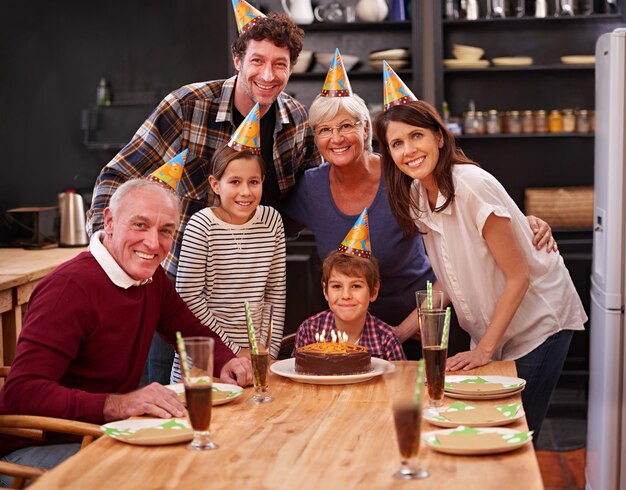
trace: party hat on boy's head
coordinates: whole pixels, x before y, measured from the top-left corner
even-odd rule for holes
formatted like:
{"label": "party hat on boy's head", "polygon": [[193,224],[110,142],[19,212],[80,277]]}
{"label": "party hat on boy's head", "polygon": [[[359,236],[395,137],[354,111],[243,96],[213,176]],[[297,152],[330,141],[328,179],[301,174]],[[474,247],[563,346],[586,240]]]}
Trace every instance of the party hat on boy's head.
{"label": "party hat on boy's head", "polygon": [[358,218],[351,229],[342,242],[338,250],[344,253],[358,256],[364,258],[370,258],[371,250],[369,235],[368,213],[366,208],[365,208]]}
{"label": "party hat on boy's head", "polygon": [[352,96],[352,89],[338,49],[336,48],[335,53],[330,65],[321,94],[324,97],[343,97]]}
{"label": "party hat on boy's head", "polygon": [[237,151],[249,150],[256,154],[260,154],[260,106],[258,102],[255,105],[235,131],[227,145]]}
{"label": "party hat on boy's head", "polygon": [[149,179],[164,185],[174,191],[176,191],[178,184],[182,177],[183,170],[187,157],[188,149],[184,150],[169,161],[161,166],[147,177]]}
{"label": "party hat on boy's head", "polygon": [[400,78],[386,61],[383,61],[384,100],[384,111],[395,105],[405,104],[405,103],[418,100],[416,96],[412,93],[408,87]]}
{"label": "party hat on boy's head", "polygon": [[239,34],[240,34],[251,28],[256,23],[266,16],[244,0],[232,0],[232,3],[236,19],[237,26]]}

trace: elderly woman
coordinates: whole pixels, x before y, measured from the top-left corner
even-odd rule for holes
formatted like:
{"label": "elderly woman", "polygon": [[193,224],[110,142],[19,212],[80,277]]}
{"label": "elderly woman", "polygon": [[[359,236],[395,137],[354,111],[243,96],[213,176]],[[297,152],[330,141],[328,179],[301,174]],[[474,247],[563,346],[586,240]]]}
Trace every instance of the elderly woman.
{"label": "elderly woman", "polygon": [[[314,130],[315,142],[325,162],[320,166],[306,171],[288,198],[280,203],[279,208],[283,214],[310,229],[314,235],[321,260],[336,248],[364,208],[368,208],[372,253],[379,261],[381,277],[378,299],[369,306],[371,313],[396,328],[396,332],[402,343],[417,332],[415,290],[425,289],[427,279],[434,282],[434,275],[424,249],[423,242],[416,229],[406,235],[398,224],[389,206],[385,181],[381,169],[381,157],[372,151],[372,127],[369,112],[363,100],[356,93],[346,97],[330,97],[318,96],[311,105],[309,112],[310,125]],[[556,247],[546,222],[529,217],[535,236],[533,243],[539,248],[546,246],[550,250]]]}

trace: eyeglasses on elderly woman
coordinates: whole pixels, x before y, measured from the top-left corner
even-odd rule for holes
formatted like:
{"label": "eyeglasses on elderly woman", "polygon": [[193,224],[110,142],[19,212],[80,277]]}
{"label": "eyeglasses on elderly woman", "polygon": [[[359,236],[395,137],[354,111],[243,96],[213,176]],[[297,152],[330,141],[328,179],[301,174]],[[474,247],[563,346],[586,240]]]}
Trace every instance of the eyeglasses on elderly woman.
{"label": "eyeglasses on elderly woman", "polygon": [[322,139],[326,139],[331,138],[335,129],[339,135],[347,135],[356,132],[358,126],[362,125],[362,121],[357,121],[352,123],[345,122],[338,126],[317,126],[315,129],[315,134],[318,138]]}

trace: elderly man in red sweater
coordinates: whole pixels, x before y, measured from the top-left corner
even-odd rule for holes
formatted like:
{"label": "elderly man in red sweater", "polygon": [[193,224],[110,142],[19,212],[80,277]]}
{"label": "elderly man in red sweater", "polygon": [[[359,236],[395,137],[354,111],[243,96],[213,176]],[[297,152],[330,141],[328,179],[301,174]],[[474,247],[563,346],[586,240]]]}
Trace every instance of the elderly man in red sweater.
{"label": "elderly man in red sweater", "polygon": [[[39,284],[32,295],[10,374],[0,392],[0,413],[44,415],[100,424],[109,421],[144,415],[166,418],[184,416],[184,408],[174,392],[156,383],[137,389],[154,332],[158,332],[168,343],[175,345],[175,333],[178,329],[184,336],[203,335],[215,338],[214,372],[224,381],[244,386],[252,383],[252,372],[249,360],[236,357],[220,339],[197,319],[179,296],[160,265],[172,245],[179,218],[179,203],[175,193],[152,181],[135,179],[127,182],[116,190],[104,215],[105,228],[92,237],[89,249],[59,267]],[[33,441],[0,435],[0,454],[8,461],[52,467],[75,452],[79,444],[57,444],[66,440],[52,438],[43,441],[44,447],[33,446]]]}

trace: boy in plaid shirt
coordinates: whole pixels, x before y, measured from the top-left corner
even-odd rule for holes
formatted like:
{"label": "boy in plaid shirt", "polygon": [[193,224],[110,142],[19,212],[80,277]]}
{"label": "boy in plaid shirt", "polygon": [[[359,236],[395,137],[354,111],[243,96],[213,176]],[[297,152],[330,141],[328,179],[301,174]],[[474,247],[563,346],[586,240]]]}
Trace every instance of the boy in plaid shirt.
{"label": "boy in plaid shirt", "polygon": [[[338,250],[330,253],[324,260],[322,270],[322,284],[324,295],[330,308],[311,317],[299,326],[296,336],[295,349],[316,342],[314,334],[324,331],[328,335],[331,330],[345,332],[348,336],[348,342],[367,347],[372,356],[387,360],[404,360],[405,356],[401,344],[392,327],[388,325],[368,312],[369,303],[376,299],[380,284],[378,263],[371,255],[369,249],[369,237],[367,221],[367,210],[366,208]],[[367,237],[362,238],[364,229]]]}

